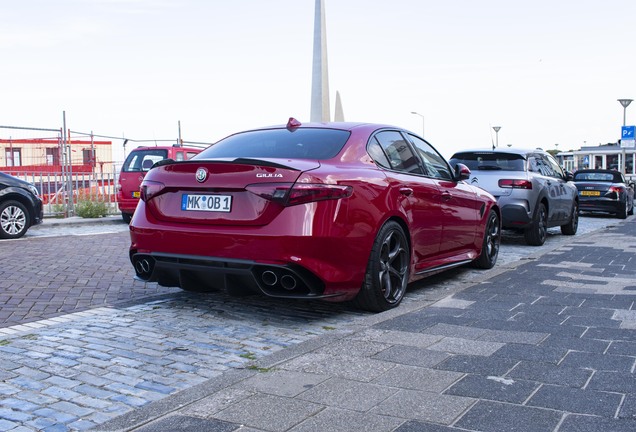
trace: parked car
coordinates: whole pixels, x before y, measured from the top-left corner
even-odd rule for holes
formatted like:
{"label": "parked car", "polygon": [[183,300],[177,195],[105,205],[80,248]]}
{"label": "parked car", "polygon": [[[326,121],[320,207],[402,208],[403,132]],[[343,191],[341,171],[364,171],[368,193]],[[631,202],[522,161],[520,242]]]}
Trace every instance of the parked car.
{"label": "parked car", "polygon": [[37,189],[33,184],[28,182],[4,173],[0,173],[0,239],[15,239],[23,236],[31,226],[41,223],[43,220],[43,205]]}
{"label": "parked car", "polygon": [[526,242],[530,245],[541,246],[546,241],[548,228],[560,226],[562,234],[574,236],[578,227],[579,200],[576,187],[571,181],[573,176],[562,169],[554,157],[541,149],[524,150],[509,148],[497,149],[468,150],[455,153],[450,160],[451,164],[463,163],[471,169],[470,184],[481,187],[495,196],[501,209],[503,228],[523,231]]}
{"label": "parked car", "polygon": [[580,210],[586,212],[594,212],[611,213],[622,219],[626,219],[628,215],[634,214],[634,182],[628,183],[622,173],[618,171],[602,169],[583,169],[576,172],[573,179],[578,190],[580,206]]}
{"label": "parked car", "polygon": [[168,159],[172,159],[178,161],[189,159],[200,152],[202,148],[183,147],[175,145],[172,146],[137,147],[131,151],[125,160],[120,171],[117,188],[117,200],[119,209],[125,222],[129,223],[139,200],[141,183],[145,175],[156,162]]}
{"label": "parked car", "polygon": [[454,171],[432,146],[410,132],[395,127],[375,124],[337,123],[303,125],[293,118],[285,125],[236,133],[214,144],[187,162],[160,162],[146,175],[141,188],[141,200],[130,225],[131,240],[130,257],[138,279],[194,291],[225,289],[231,294],[260,293],[274,297],[339,301],[354,300],[359,307],[379,312],[399,305],[409,282],[439,271],[472,262],[478,268],[492,268],[497,260],[500,240],[500,214],[495,200],[489,193],[465,183],[470,171],[460,164]]}

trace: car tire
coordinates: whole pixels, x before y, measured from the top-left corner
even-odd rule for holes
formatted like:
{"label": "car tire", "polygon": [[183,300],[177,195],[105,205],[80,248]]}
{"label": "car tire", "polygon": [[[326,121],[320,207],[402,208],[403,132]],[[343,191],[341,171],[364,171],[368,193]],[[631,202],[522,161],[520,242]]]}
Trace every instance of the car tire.
{"label": "car tire", "polygon": [[382,312],[398,306],[403,299],[409,279],[410,265],[410,247],[406,236],[401,226],[396,221],[388,221],[379,231],[374,242],[368,262],[363,285],[354,302],[359,308],[374,312]]}
{"label": "car tire", "polygon": [[123,221],[127,224],[130,224],[132,218],[132,214],[126,213],[121,213]]}
{"label": "car tire", "polygon": [[567,235],[575,235],[577,231],[578,227],[579,217],[579,207],[577,202],[575,201],[572,208],[572,213],[570,221],[566,224],[561,226],[561,230],[562,234]]}
{"label": "car tire", "polygon": [[477,259],[472,262],[474,267],[482,269],[491,269],[496,263],[500,246],[501,236],[500,220],[498,215],[494,210],[490,210],[485,230],[481,253]]}
{"label": "car tire", "polygon": [[7,239],[13,239],[22,237],[27,231],[30,225],[30,217],[27,208],[20,202],[13,200],[9,200],[0,204],[0,238]]}
{"label": "car tire", "polygon": [[524,231],[524,237],[528,245],[540,246],[545,243],[547,236],[547,211],[545,206],[543,203],[539,203],[532,222],[531,226]]}
{"label": "car tire", "polygon": [[626,219],[628,216],[628,205],[626,201],[625,204],[620,207],[618,212],[617,213],[617,217],[620,219]]}

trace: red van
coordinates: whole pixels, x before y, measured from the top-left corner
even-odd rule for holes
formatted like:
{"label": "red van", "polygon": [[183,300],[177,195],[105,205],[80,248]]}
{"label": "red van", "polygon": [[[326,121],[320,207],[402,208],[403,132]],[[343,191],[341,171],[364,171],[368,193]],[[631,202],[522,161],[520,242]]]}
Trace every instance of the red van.
{"label": "red van", "polygon": [[204,149],[201,148],[174,146],[168,146],[138,147],[132,150],[125,160],[120,173],[117,188],[117,200],[119,209],[125,222],[129,223],[136,208],[140,195],[140,186],[145,175],[156,162],[166,159],[172,159],[178,161],[189,159]]}

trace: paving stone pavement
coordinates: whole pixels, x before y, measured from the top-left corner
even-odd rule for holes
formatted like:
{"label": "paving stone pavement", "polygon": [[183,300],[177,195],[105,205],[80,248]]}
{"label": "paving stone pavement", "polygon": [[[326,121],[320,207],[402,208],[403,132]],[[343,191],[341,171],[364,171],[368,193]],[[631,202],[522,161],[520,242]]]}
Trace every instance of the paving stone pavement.
{"label": "paving stone pavement", "polygon": [[631,220],[593,235],[574,239],[539,257],[458,290],[430,305],[364,317],[342,329],[260,358],[247,367],[208,381],[205,388],[182,392],[178,401],[168,398],[99,426],[97,430],[131,430],[146,432],[167,430],[246,431],[487,431],[636,431],[636,242],[636,224]]}
{"label": "paving stone pavement", "polygon": [[[240,431],[537,431],[636,430],[636,384],[634,377],[636,354],[636,288],[634,263],[636,228],[633,218],[588,236],[551,238],[553,245],[533,256],[525,246],[522,253],[507,255],[493,271],[484,272],[462,269],[415,286],[400,308],[381,314],[367,314],[343,305],[197,295],[179,291],[135,293],[129,280],[104,284],[104,288],[129,290],[113,304],[103,298],[67,313],[41,314],[42,318],[0,328],[0,430],[25,431],[35,430]],[[139,290],[158,289],[154,284],[140,284]],[[118,243],[122,237],[115,234],[102,236]],[[146,293],[155,299],[141,301]],[[103,274],[123,272],[113,268]],[[44,282],[46,273],[34,278]],[[114,251],[107,256],[121,258]]]}

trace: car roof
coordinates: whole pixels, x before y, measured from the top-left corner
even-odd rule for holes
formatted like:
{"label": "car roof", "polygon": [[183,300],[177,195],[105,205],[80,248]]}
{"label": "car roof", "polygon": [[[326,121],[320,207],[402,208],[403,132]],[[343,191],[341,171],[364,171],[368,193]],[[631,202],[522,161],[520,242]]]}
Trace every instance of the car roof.
{"label": "car roof", "polygon": [[458,151],[453,154],[468,153],[473,153],[508,154],[516,154],[524,156],[529,153],[547,153],[541,149],[519,148],[515,148],[512,147],[508,148],[496,148],[494,149],[490,148],[486,148],[466,149]]}
{"label": "car roof", "polygon": [[134,148],[129,151],[133,151],[156,150],[173,149],[192,150],[201,151],[204,149],[202,148],[182,146],[171,145],[157,146],[146,146],[142,145]]}
{"label": "car roof", "polygon": [[[301,122],[297,129],[313,128],[324,129],[334,129],[350,131],[357,129],[364,129],[368,128],[373,129],[379,129],[386,128],[400,130],[406,130],[403,128],[392,125],[379,123],[357,122],[311,122],[303,123]],[[288,124],[278,124],[269,126],[253,128],[248,130],[237,132],[238,133],[263,130],[286,128]]]}

